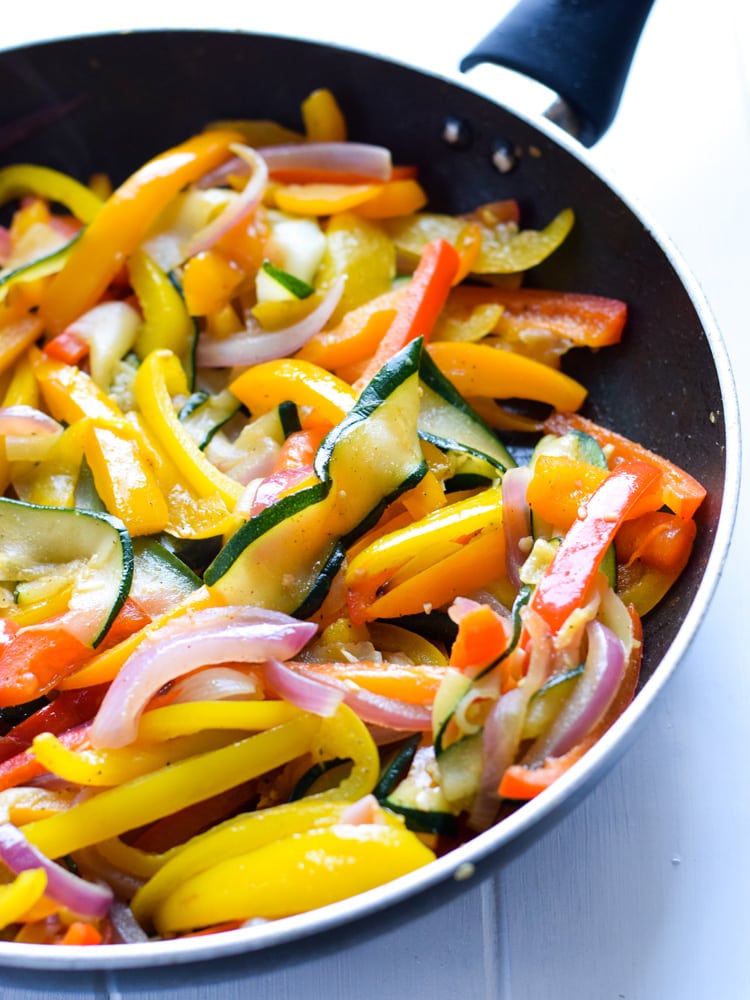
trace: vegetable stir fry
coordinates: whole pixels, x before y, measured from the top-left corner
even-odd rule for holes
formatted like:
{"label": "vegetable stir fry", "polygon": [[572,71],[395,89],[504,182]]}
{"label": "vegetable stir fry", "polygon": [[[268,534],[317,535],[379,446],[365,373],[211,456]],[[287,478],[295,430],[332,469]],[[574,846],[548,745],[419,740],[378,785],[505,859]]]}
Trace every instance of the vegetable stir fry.
{"label": "vegetable stir fry", "polygon": [[525,274],[559,248],[575,220],[566,206],[541,230],[525,229],[514,200],[481,205],[458,217],[432,211],[415,167],[393,163],[388,149],[350,141],[335,97],[323,89],[304,99],[299,133],[267,121],[218,122],[145,164],[114,189],[103,175],[82,182],[41,165],[19,164],[0,170],[6,224],[0,236],[0,935],[17,942],[90,945],[213,932],[292,915],[350,897],[419,868],[544,790],[589,749],[635,696],[641,658],[641,619],[668,592],[690,557],[703,487],[671,462],[580,415],[587,389],[561,370],[568,349],[603,348],[621,341],[627,304],[585,292],[532,288]]}

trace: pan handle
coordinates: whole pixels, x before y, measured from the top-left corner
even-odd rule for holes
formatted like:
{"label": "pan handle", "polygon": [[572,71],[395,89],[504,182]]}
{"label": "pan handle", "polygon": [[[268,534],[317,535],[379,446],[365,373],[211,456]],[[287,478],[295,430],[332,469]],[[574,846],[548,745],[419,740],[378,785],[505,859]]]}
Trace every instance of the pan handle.
{"label": "pan handle", "polygon": [[585,146],[591,146],[601,138],[614,119],[636,47],[654,0],[520,0],[509,13],[459,64],[464,72],[481,63],[490,62],[520,72],[551,89],[560,98],[546,115],[572,134]]}

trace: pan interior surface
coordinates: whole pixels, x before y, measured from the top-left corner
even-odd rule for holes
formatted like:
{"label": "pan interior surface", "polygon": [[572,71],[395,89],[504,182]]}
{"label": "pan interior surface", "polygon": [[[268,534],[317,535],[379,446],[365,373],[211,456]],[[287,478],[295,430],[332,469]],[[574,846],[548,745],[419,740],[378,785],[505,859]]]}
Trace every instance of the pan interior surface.
{"label": "pan interior surface", "polygon": [[[713,323],[680,265],[640,217],[590,166],[550,135],[481,96],[443,80],[363,54],[295,40],[223,32],[169,31],[83,37],[0,53],[0,84],[4,97],[0,137],[0,163],[37,162],[83,178],[106,171],[117,184],[143,162],[218,119],[265,117],[299,129],[299,104],[314,88],[327,87],[337,96],[354,139],[389,146],[397,163],[416,164],[434,209],[456,213],[505,198],[518,198],[526,225],[543,226],[564,207],[574,208],[577,223],[563,248],[527,276],[530,285],[588,292],[625,299],[630,314],[622,344],[601,353],[570,352],[563,367],[590,389],[583,413],[686,467],[709,491],[699,515],[699,535],[690,565],[670,595],[646,620],[640,696],[576,775],[427,870],[327,910],[208,940],[105,947],[77,956],[49,947],[0,945],[0,956],[6,965],[41,969],[152,966],[261,950],[347,923],[354,916],[386,915],[383,919],[404,919],[414,898],[429,889],[449,895],[462,887],[452,876],[461,865],[475,866],[479,873],[517,849],[576,802],[633,736],[633,725],[673,669],[706,608],[723,561],[738,488],[736,416],[730,377]],[[515,167],[503,174],[492,159],[498,144],[514,151]],[[446,121],[463,122],[465,142],[446,142]]]}

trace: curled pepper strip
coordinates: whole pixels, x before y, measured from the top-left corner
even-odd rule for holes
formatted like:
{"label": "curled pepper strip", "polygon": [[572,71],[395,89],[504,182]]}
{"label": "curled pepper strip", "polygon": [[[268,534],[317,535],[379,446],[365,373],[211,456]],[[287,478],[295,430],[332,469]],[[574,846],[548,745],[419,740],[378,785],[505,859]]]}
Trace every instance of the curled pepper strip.
{"label": "curled pepper strip", "polygon": [[23,829],[29,841],[49,857],[56,858],[171,814],[284,764],[308,751],[320,727],[317,717],[302,714],[290,722],[215,750],[193,756],[114,788],[109,788],[60,814],[30,824]]}
{"label": "curled pepper strip", "polygon": [[44,293],[41,308],[46,328],[53,334],[59,333],[97,302],[126,259],[139,245],[151,224],[174,196],[185,186],[220,164],[228,157],[231,144],[242,139],[238,133],[226,131],[212,131],[198,135],[150,160],[127,179],[110,197],[73,247],[64,267],[54,278]]}
{"label": "curled pepper strip", "polygon": [[187,393],[188,389],[185,373],[176,355],[170,350],[155,350],[150,353],[139,367],[135,381],[135,395],[144,418],[163,448],[172,457],[189,484],[200,496],[208,498],[218,493],[231,511],[244,491],[241,484],[229,478],[215,468],[200,450],[177,416],[172,400],[172,394]]}
{"label": "curled pepper strip", "polygon": [[[317,760],[328,760],[340,757],[353,759],[351,771],[336,788],[312,795],[307,798],[235,817],[204,833],[193,838],[186,844],[169,852],[162,867],[136,894],[132,902],[133,911],[139,921],[148,922],[155,908],[184,880],[226,858],[237,856],[294,833],[336,823],[348,805],[372,791],[378,779],[379,761],[377,749],[365,726],[349,708],[341,704],[333,717],[323,720],[313,750]],[[142,871],[147,859],[135,858]]]}
{"label": "curled pepper strip", "polygon": [[185,881],[158,907],[153,920],[161,934],[207,926],[225,920],[259,917],[272,919],[306,911],[339,901],[397,878],[434,860],[435,854],[406,828],[376,823],[357,825],[342,823],[294,834],[238,857],[227,859]]}
{"label": "curled pepper strip", "polygon": [[48,167],[30,164],[14,164],[0,170],[0,204],[5,204],[9,200],[31,194],[63,205],[81,222],[85,224],[91,223],[102,207],[102,199],[91,189],[65,174]]}
{"label": "curled pepper strip", "polygon": [[22,870],[10,884],[0,886],[0,929],[21,919],[42,897],[47,885],[47,876],[45,871],[41,868]]}

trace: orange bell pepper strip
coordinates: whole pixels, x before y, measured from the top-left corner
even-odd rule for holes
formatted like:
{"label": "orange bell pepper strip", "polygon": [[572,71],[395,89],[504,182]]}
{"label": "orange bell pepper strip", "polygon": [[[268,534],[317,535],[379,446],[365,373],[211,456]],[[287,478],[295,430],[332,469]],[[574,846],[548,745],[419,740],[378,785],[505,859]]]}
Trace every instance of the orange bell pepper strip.
{"label": "orange bell pepper strip", "polygon": [[579,509],[607,477],[608,471],[592,464],[566,456],[540,455],[534,464],[534,470],[527,489],[526,499],[533,513],[557,527],[567,530],[577,518]]}
{"label": "orange bell pepper strip", "polygon": [[457,634],[451,649],[449,664],[470,676],[489,665],[504,652],[508,644],[508,632],[502,619],[489,605],[480,604],[464,615],[460,621]]}
{"label": "orange bell pepper strip", "polygon": [[228,157],[231,144],[243,141],[239,133],[219,130],[202,133],[160,154],[138,169],[110,196],[76,242],[64,267],[51,281],[44,293],[40,308],[45,327],[53,334],[59,333],[97,302],[130,254],[138,247],[151,224],[172,198],[185,186],[219,165]]}
{"label": "orange bell pepper strip", "polygon": [[315,183],[279,185],[273,189],[273,198],[277,207],[285,212],[306,216],[327,216],[353,209],[377,197],[383,185],[375,183],[363,184],[345,184],[318,182]]}
{"label": "orange bell pepper strip", "polygon": [[292,433],[285,441],[277,455],[271,474],[284,470],[308,469],[312,472],[313,459],[320,444],[331,428],[325,424]]}
{"label": "orange bell pepper strip", "polygon": [[536,587],[529,606],[541,616],[553,634],[557,634],[573,612],[583,604],[607,549],[612,542],[620,526],[646,498],[653,497],[654,507],[659,505],[658,491],[661,475],[658,467],[643,462],[627,461],[617,466],[593,493],[580,517],[573,524],[563,538],[547,570]]}
{"label": "orange bell pepper strip", "polygon": [[[320,366],[302,359],[284,358],[273,361],[265,362],[250,367],[231,383],[229,388],[248,408],[254,416],[267,412],[285,400],[290,400],[303,407],[312,407],[318,423],[331,425],[339,423],[357,401],[357,394],[348,384]],[[306,421],[302,426],[310,426]]]}
{"label": "orange bell pepper strip", "polygon": [[383,293],[366,303],[347,311],[337,326],[314,335],[296,354],[296,358],[306,360],[329,370],[335,370],[367,359],[372,356],[395,317],[397,305],[402,293],[401,288]]}
{"label": "orange bell pepper strip", "polygon": [[447,240],[439,239],[426,244],[416,269],[397,306],[395,318],[354,387],[359,391],[363,388],[391,357],[417,337],[422,337],[426,342],[429,338],[436,320],[446,301],[460,262],[458,253]]}
{"label": "orange bell pepper strip", "polygon": [[41,319],[34,313],[24,313],[5,306],[0,306],[0,374],[10,369],[19,357],[32,346],[42,333],[43,327]]}
{"label": "orange bell pepper strip", "polygon": [[456,303],[466,307],[492,303],[503,307],[502,315],[497,325],[497,332],[516,334],[529,327],[539,327],[548,329],[577,346],[600,347],[619,343],[627,317],[627,305],[622,301],[602,296],[542,289],[463,286],[454,290],[451,297]]}
{"label": "orange bell pepper strip", "polygon": [[695,521],[683,518],[666,511],[655,511],[624,523],[614,539],[619,562],[627,565],[637,559],[663,573],[677,577],[687,564],[697,532]]}
{"label": "orange bell pepper strip", "polygon": [[560,412],[550,416],[545,423],[545,430],[552,433],[563,434],[570,430],[578,430],[588,434],[598,442],[607,454],[610,467],[622,461],[631,459],[647,462],[660,468],[663,474],[662,489],[662,503],[680,517],[688,519],[693,516],[705,497],[706,489],[688,473],[667,459],[649,450],[642,445],[577,414]]}
{"label": "orange bell pepper strip", "polygon": [[[417,705],[431,706],[447,667],[434,664],[405,664],[385,662],[362,661],[351,662],[306,662],[300,666],[304,673],[346,682],[351,682],[372,693]],[[288,664],[293,670],[296,664],[292,661]]]}
{"label": "orange bell pepper strip", "polygon": [[417,212],[426,205],[428,200],[426,193],[418,181],[412,178],[405,178],[389,181],[382,184],[374,196],[367,199],[354,208],[355,213],[371,219],[380,219],[393,218]]}
{"label": "orange bell pepper strip", "polygon": [[68,946],[94,946],[102,944],[104,940],[102,933],[94,924],[84,921],[74,921],[68,926],[59,943]]}
{"label": "orange bell pepper strip", "polygon": [[585,387],[569,376],[530,358],[483,344],[443,341],[429,344],[427,349],[438,367],[464,397],[523,398],[548,404],[558,410],[575,410],[581,406],[587,394]]}

